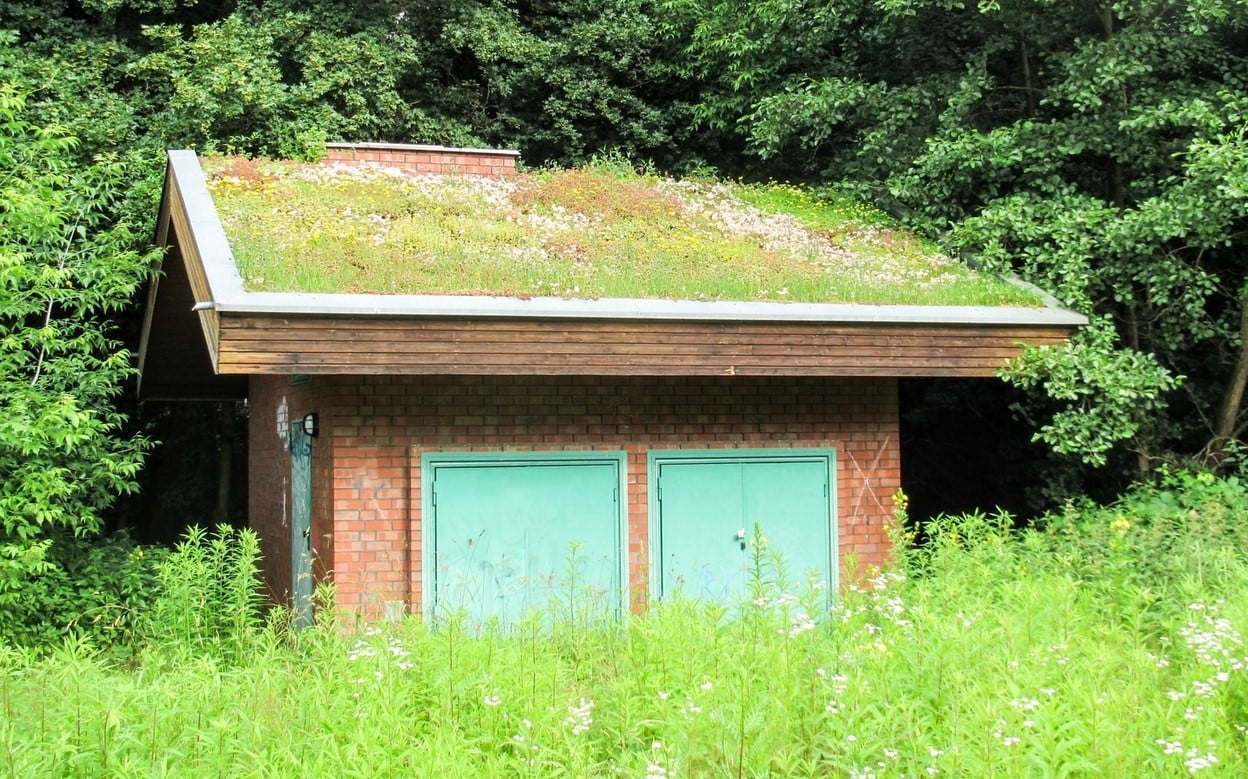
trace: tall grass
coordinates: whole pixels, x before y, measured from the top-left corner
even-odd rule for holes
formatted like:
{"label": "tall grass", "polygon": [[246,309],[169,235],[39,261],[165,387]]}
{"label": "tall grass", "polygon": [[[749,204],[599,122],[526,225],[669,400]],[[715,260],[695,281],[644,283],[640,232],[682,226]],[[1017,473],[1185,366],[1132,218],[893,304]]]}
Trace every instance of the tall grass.
{"label": "tall grass", "polygon": [[167,648],[176,645],[195,654],[210,654],[229,659],[239,659],[250,647],[259,624],[262,602],[259,587],[260,546],[258,536],[251,530],[240,531],[222,524],[211,533],[198,526],[191,526],[175,550],[159,563],[157,570],[160,591],[147,621],[147,635],[155,645]]}
{"label": "tall grass", "polygon": [[1247,492],[1237,481],[1177,476],[1109,508],[1075,508],[1038,529],[1015,531],[1007,517],[975,515],[936,522],[923,548],[898,550],[896,567],[853,583],[831,605],[822,583],[789,576],[756,538],[754,587],[747,599],[731,607],[685,600],[666,601],[618,623],[580,619],[573,625],[539,613],[516,625],[474,632],[452,616],[432,627],[418,619],[351,629],[329,620],[294,637],[278,624],[248,628],[227,643],[238,651],[183,652],[185,637],[154,640],[139,663],[119,666],[78,642],[45,659],[6,649],[0,657],[0,776],[404,776],[611,777],[1232,776],[1247,775],[1248,659],[1241,632],[1248,626]]}

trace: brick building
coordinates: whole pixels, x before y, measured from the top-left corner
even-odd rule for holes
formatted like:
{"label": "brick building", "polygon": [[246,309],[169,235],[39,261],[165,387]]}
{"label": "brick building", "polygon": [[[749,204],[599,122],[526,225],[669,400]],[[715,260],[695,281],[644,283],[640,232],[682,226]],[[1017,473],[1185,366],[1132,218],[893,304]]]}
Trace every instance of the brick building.
{"label": "brick building", "polygon": [[[198,162],[190,152],[171,152],[157,239],[167,250],[160,279],[149,290],[140,355],[142,398],[247,398],[250,411],[250,521],[263,540],[266,582],[275,598],[291,600],[306,616],[313,581],[333,581],[340,606],[377,616],[465,607],[474,617],[510,617],[546,601],[572,580],[609,609],[635,608],[675,592],[722,599],[740,592],[755,524],[797,572],[811,571],[833,585],[848,576],[847,558],[862,566],[884,562],[887,552],[884,530],[900,480],[897,380],[900,376],[988,376],[1024,344],[1059,343],[1083,320],[1054,306],[1033,309],[339,294],[261,293],[244,290]],[[402,145],[331,145],[332,162],[369,162],[439,173],[504,176],[515,167],[515,153]]]}

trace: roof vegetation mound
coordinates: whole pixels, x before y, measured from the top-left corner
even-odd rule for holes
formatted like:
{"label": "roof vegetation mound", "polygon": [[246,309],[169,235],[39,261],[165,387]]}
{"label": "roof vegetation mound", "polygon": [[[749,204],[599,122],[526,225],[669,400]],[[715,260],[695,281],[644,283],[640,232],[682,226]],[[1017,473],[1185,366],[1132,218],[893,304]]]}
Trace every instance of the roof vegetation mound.
{"label": "roof vegetation mound", "polygon": [[419,174],[367,164],[308,164],[222,157],[203,160],[208,183],[246,288],[253,291],[628,298],[930,305],[1040,306],[1039,297],[1000,278],[979,274],[894,225],[882,213],[856,203],[783,184],[751,185],[702,180],[677,180],[636,172],[624,165],[603,163],[575,169],[543,169],[497,178]]}

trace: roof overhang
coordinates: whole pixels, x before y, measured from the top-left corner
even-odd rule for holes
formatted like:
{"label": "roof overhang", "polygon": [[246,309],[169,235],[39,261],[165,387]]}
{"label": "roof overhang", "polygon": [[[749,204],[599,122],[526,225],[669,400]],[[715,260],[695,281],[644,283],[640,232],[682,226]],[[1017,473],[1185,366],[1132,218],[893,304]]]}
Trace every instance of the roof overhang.
{"label": "roof overhang", "polygon": [[141,397],[243,397],[247,374],[458,374],[990,376],[1025,345],[1059,344],[1087,319],[1050,301],[1038,308],[827,304],[482,296],[270,293],[246,291],[195,153],[170,151],[156,242],[168,248],[159,276],[149,291],[140,348]]}

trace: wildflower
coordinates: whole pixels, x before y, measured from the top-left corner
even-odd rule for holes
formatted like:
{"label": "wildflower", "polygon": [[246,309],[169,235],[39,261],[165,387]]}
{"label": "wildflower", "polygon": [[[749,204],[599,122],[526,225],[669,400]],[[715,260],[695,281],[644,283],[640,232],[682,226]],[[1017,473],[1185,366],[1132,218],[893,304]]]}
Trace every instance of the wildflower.
{"label": "wildflower", "polygon": [[570,727],[573,735],[580,735],[588,731],[593,721],[592,716],[592,710],[595,704],[593,700],[580,697],[578,705],[569,704],[568,709],[569,714],[564,722],[565,726]]}
{"label": "wildflower", "polygon": [[1181,743],[1176,741],[1169,741],[1159,738],[1154,741],[1155,743],[1162,747],[1164,755],[1183,754],[1183,748]]}
{"label": "wildflower", "polygon": [[501,697],[496,694],[494,695],[488,695],[483,698],[483,704],[488,707],[497,707],[501,705]]}
{"label": "wildflower", "polygon": [[1216,756],[1211,753],[1200,755],[1195,747],[1187,751],[1187,758],[1184,763],[1188,769],[1189,773],[1194,774],[1203,769],[1210,768],[1219,762]]}
{"label": "wildflower", "polygon": [[711,681],[707,680],[700,685],[700,689],[704,691],[709,691],[713,689],[713,684]]}
{"label": "wildflower", "polygon": [[892,497],[892,501],[897,511],[902,512],[906,511],[908,507],[909,498],[903,490],[899,489]]}
{"label": "wildflower", "polygon": [[794,638],[806,632],[812,631],[816,628],[816,624],[807,614],[801,613],[793,616],[791,621],[792,625],[788,633],[788,638]]}
{"label": "wildflower", "polygon": [[1121,536],[1131,529],[1132,523],[1125,518],[1119,517],[1111,522],[1110,527],[1112,531]]}

